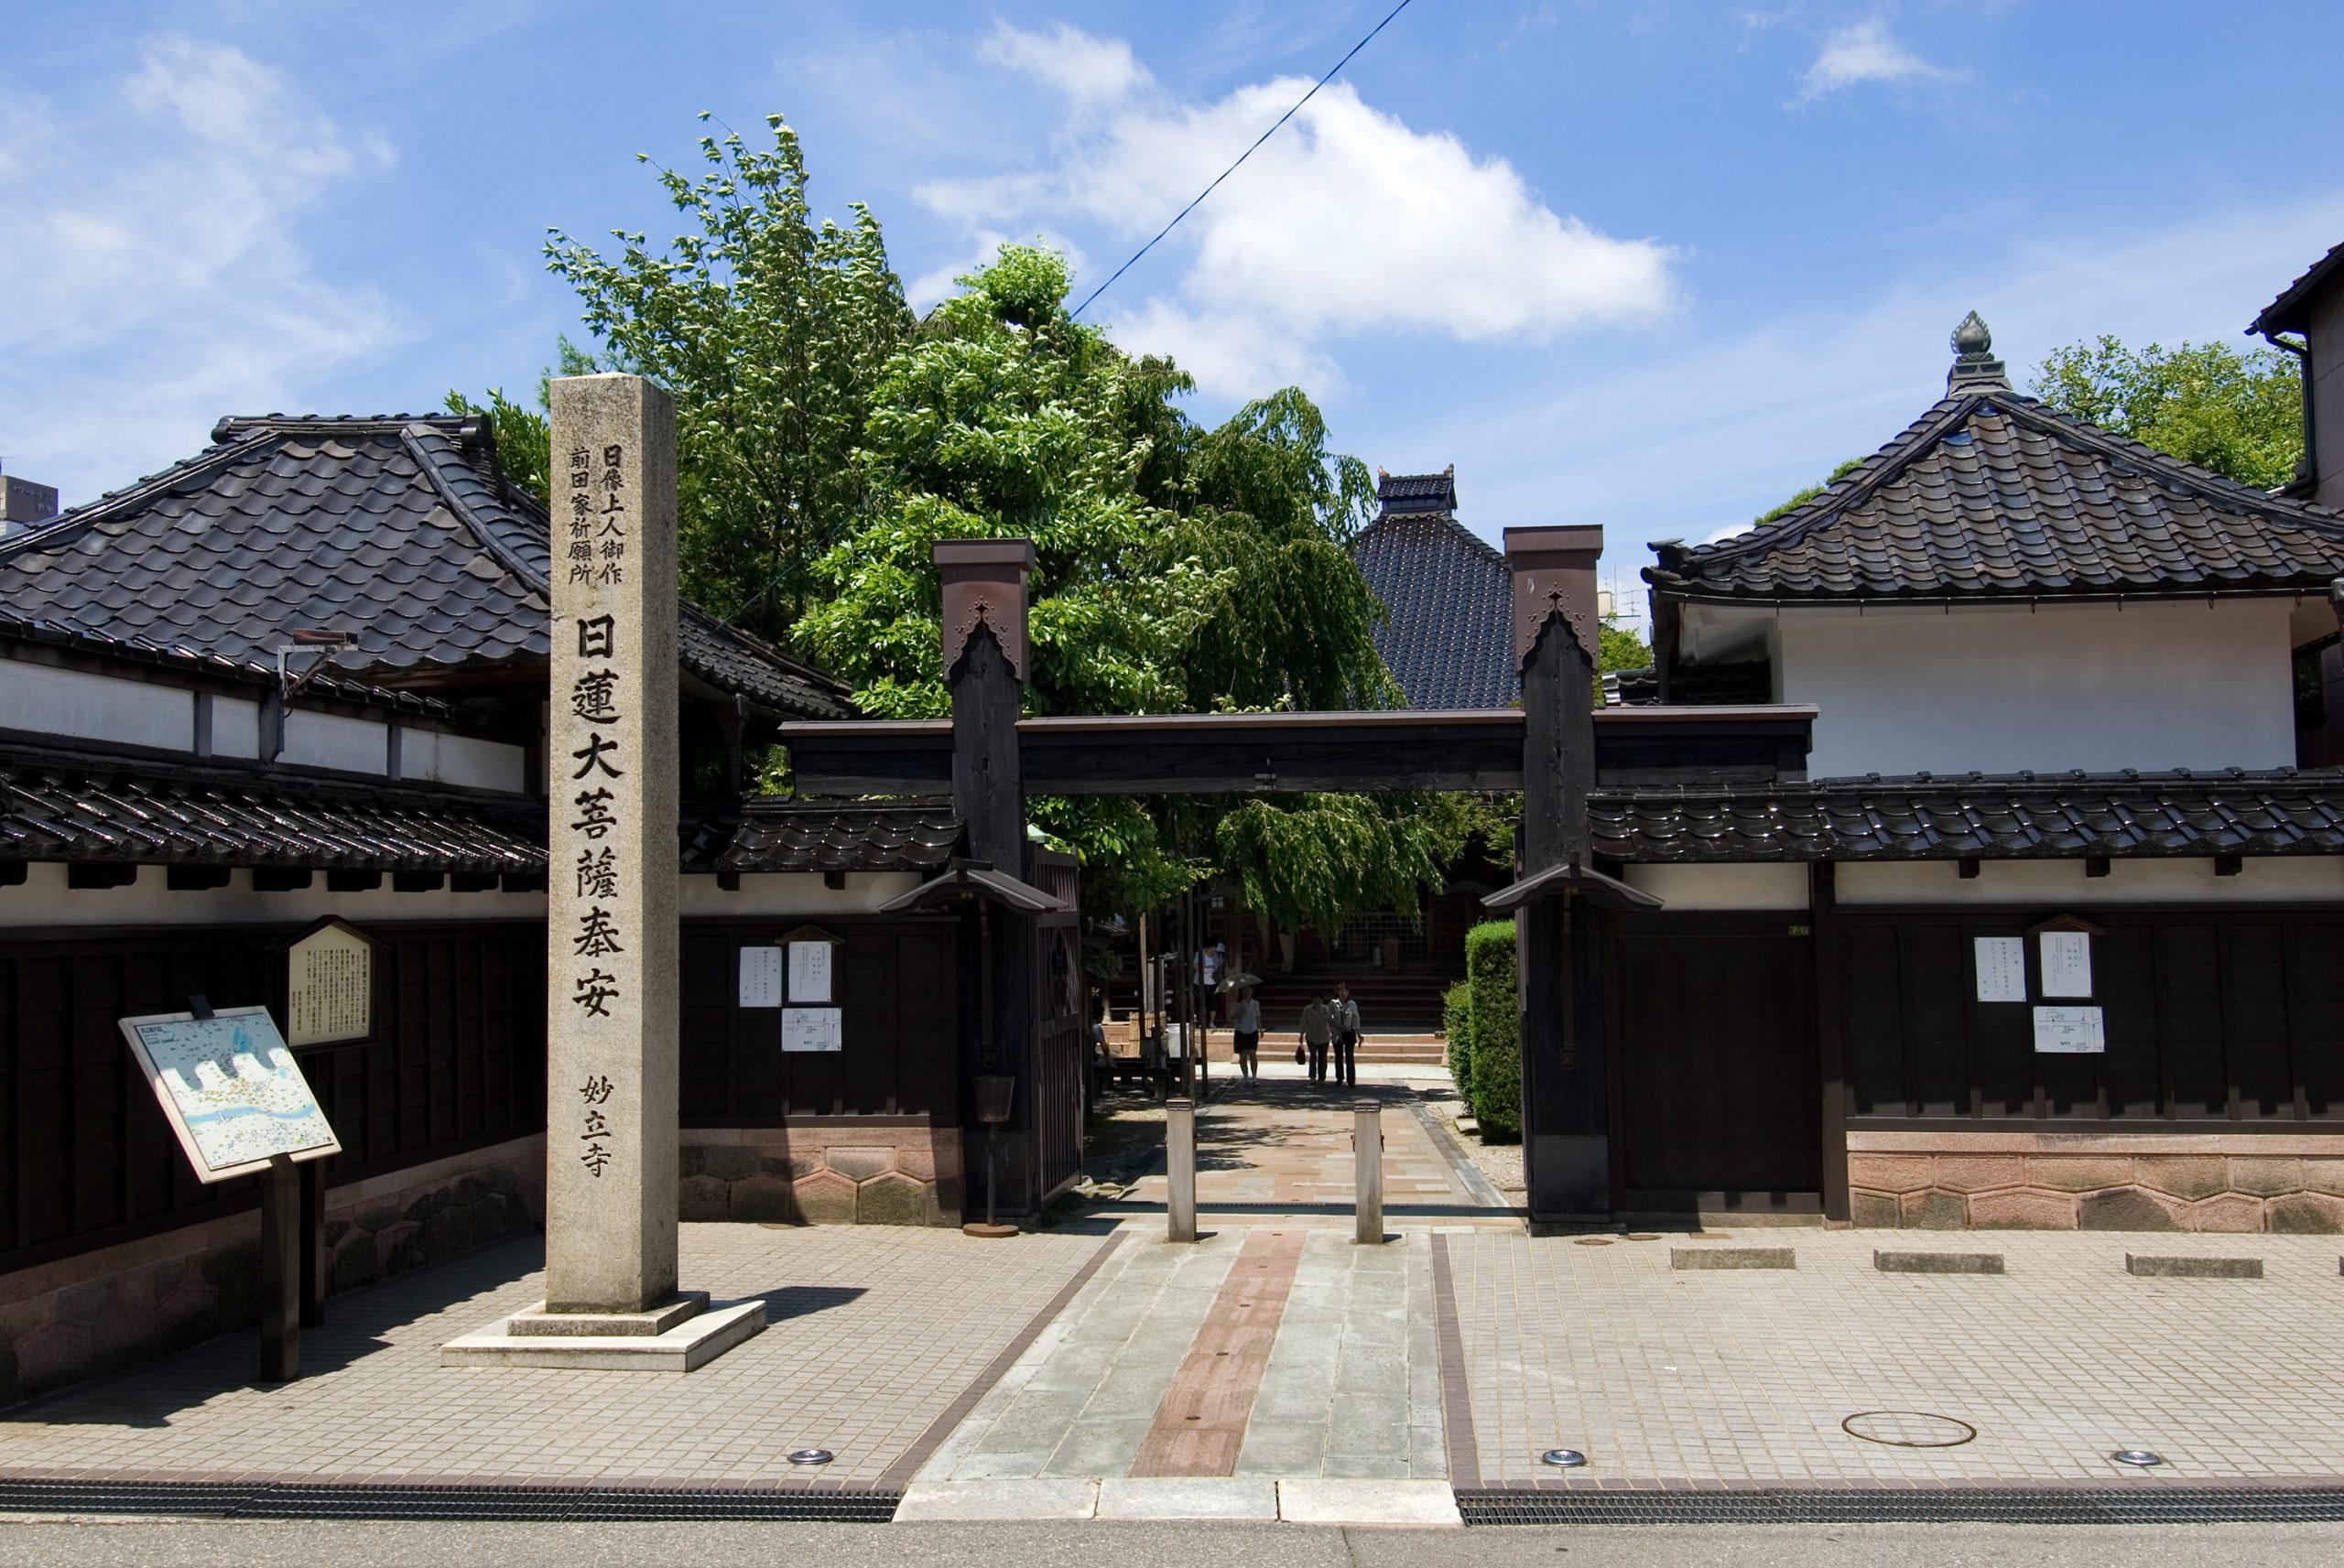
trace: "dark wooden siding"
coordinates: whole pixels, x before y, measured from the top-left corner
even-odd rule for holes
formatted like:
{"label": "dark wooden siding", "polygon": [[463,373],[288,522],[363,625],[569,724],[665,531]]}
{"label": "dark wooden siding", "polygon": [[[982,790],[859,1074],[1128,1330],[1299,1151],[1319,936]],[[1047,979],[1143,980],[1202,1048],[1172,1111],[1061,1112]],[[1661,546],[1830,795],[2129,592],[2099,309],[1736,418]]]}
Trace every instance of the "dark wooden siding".
{"label": "dark wooden siding", "polygon": [[[0,1272],[237,1212],[257,1202],[253,1177],[206,1186],[197,1181],[119,1032],[119,1017],[184,1011],[190,994],[204,994],[214,1007],[267,1004],[282,1016],[282,946],[301,926],[92,931],[40,941],[0,936]],[[367,925],[377,940],[374,1037],[298,1053],[345,1150],[329,1163],[329,1184],[357,1180],[542,1130],[545,1067],[543,928],[535,924]]]}
{"label": "dark wooden siding", "polygon": [[[1842,909],[1837,921],[1845,944],[1836,1000],[1846,1034],[1850,1114],[1874,1128],[1897,1120],[2218,1122],[2239,1126],[2344,1120],[2344,914],[2332,910],[2129,910],[2081,912],[2101,930],[2092,940],[2095,995],[2088,1000],[2102,1008],[2108,1050],[2100,1055],[2035,1053],[2029,1004],[1977,1002],[1971,957],[1975,937],[2026,935],[2046,912],[1870,913]],[[2037,953],[2028,941],[2031,976]]]}
{"label": "dark wooden siding", "polygon": [[[776,1127],[790,1116],[930,1116],[938,1126],[957,1124],[958,1013],[953,920],[826,916],[810,922],[794,918],[749,922],[687,922],[682,932],[680,1113],[684,1127]],[[738,1007],[738,952],[743,946],[772,944],[804,923],[844,939],[838,953],[835,992],[842,1008],[843,1049],[837,1053],[783,1054],[778,1010]]]}

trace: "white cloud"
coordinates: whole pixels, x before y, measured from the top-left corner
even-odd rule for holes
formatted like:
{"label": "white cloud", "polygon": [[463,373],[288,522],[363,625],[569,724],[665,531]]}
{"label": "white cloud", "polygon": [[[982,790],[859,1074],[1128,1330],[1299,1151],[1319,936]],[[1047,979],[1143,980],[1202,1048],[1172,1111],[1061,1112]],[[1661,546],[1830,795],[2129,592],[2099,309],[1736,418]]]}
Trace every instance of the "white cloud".
{"label": "white cloud", "polygon": [[999,22],[994,32],[979,53],[982,59],[1031,75],[1061,92],[1081,105],[1109,103],[1151,84],[1152,78],[1135,61],[1126,42],[1098,38],[1061,22],[1050,34],[1026,32]]}
{"label": "white cloud", "polygon": [[10,213],[11,239],[0,259],[0,453],[24,476],[60,485],[70,503],[190,452],[220,414],[291,406],[328,372],[390,346],[399,334],[390,308],[372,289],[331,286],[316,274],[299,233],[299,220],[336,189],[391,159],[386,146],[352,138],[273,70],[235,49],[166,36],[143,45],[136,66],[105,90],[68,100],[20,97],[0,107],[0,209]]}
{"label": "white cloud", "polygon": [[1884,18],[1876,15],[1827,36],[1818,58],[1804,75],[1799,103],[1810,102],[1828,93],[1867,82],[1889,82],[1947,79],[1952,74],[1913,53],[1891,35]]}
{"label": "white cloud", "polygon": [[[1180,269],[1174,284],[1117,306],[1111,319],[1128,348],[1187,351],[1201,384],[1213,392],[1257,395],[1290,373],[1307,373],[1323,390],[1335,371],[1330,344],[1361,331],[1441,333],[1465,341],[1544,341],[1568,330],[1656,317],[1675,304],[1671,250],[1655,240],[1619,240],[1549,208],[1505,159],[1479,158],[1452,135],[1417,132],[1338,81],[1320,92],[1198,209],[1119,294],[1165,276],[1158,256]],[[1308,81],[1285,78],[1239,89],[1215,103],[1179,103],[1161,92],[1122,46],[1062,27],[1048,36],[998,29],[986,56],[1069,94],[1072,103],[1048,167],[1003,176],[928,182],[915,192],[928,209],[976,233],[1028,231],[1039,221],[1089,220],[1132,244],[1154,233],[1303,94]]]}

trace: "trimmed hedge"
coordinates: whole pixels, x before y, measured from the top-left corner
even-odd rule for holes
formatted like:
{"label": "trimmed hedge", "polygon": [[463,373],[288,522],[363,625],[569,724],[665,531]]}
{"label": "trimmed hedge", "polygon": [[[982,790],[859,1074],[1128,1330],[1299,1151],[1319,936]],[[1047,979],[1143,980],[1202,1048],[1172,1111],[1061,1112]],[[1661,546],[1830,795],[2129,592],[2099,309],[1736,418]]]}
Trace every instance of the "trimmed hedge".
{"label": "trimmed hedge", "polygon": [[1514,925],[1510,919],[1476,925],[1465,936],[1470,1021],[1470,1091],[1469,1097],[1484,1141],[1513,1141],[1520,1139],[1520,1061]]}
{"label": "trimmed hedge", "polygon": [[1470,1105],[1471,1078],[1471,1022],[1470,981],[1460,980],[1443,993],[1443,1012],[1448,1063],[1458,1095]]}

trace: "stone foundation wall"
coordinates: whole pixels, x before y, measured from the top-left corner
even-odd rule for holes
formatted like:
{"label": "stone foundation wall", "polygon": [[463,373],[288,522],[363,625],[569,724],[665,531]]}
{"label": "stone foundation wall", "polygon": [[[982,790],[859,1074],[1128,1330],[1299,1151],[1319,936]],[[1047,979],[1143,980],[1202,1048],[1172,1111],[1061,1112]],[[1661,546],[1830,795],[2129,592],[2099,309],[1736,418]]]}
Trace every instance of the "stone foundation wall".
{"label": "stone foundation wall", "polygon": [[808,1120],[776,1129],[687,1129],[682,1132],[680,1211],[682,1220],[830,1224],[959,1225],[962,1219],[960,1130],[912,1122],[843,1119],[836,1124]]}
{"label": "stone foundation wall", "polygon": [[1857,1226],[1932,1228],[1996,1228],[2308,1233],[2344,1233],[2344,1136],[2278,1134],[2115,1133],[2109,1134],[1850,1132],[1850,1217]]}
{"label": "stone foundation wall", "polygon": [[[258,1214],[255,1210],[0,1276],[0,1405],[166,1354],[258,1321]],[[347,1291],[543,1223],[544,1137],[538,1134],[329,1190],[325,1230],[331,1292]]]}

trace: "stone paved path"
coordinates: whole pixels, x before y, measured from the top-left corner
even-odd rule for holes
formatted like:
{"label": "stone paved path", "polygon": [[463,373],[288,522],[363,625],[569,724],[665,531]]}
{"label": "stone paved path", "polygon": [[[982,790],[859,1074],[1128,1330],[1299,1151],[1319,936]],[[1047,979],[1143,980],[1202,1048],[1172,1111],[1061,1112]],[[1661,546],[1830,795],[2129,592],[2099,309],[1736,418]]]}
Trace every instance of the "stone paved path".
{"label": "stone paved path", "polygon": [[699,1223],[682,1227],[683,1279],[722,1298],[766,1294],[772,1325],[692,1375],[439,1366],[440,1345],[543,1296],[540,1240],[507,1243],[330,1302],[328,1327],[304,1331],[304,1379],[278,1387],[255,1384],[255,1336],[249,1331],[0,1415],[0,1474],[434,1477],[756,1484],[793,1478],[783,1454],[808,1444],[833,1449],[836,1463],[794,1479],[876,1483],[916,1454],[914,1445],[1102,1248],[1102,1235],[1061,1232],[982,1242],[948,1230],[888,1227],[778,1227]]}

